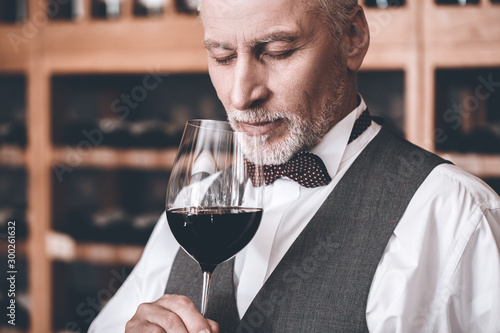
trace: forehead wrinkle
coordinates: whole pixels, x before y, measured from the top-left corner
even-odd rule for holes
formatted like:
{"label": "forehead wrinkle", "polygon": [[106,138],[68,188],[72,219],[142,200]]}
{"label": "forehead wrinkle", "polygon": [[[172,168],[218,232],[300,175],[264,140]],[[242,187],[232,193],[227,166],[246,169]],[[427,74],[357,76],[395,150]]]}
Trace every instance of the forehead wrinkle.
{"label": "forehead wrinkle", "polygon": [[[293,33],[286,31],[276,31],[268,34],[245,43],[248,48],[252,49],[259,45],[266,44],[274,42],[281,42],[292,43],[297,41],[298,37]],[[235,47],[228,43],[221,42],[211,39],[207,39],[203,42],[206,49],[209,50],[219,49],[220,50],[235,50]]]}

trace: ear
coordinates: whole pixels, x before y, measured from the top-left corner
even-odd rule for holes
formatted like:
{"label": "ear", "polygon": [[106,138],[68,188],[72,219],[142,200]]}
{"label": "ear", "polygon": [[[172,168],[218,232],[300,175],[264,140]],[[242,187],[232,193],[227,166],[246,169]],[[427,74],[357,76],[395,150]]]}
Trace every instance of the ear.
{"label": "ear", "polygon": [[370,39],[370,35],[368,26],[364,12],[361,6],[357,5],[354,9],[350,17],[349,25],[344,38],[344,42],[346,47],[347,65],[351,71],[356,71],[360,68],[369,46]]}

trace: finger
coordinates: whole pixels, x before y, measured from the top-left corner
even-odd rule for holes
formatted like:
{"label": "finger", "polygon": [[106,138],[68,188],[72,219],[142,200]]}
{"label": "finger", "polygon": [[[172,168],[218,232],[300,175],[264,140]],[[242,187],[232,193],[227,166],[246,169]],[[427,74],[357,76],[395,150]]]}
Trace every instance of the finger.
{"label": "finger", "polygon": [[182,321],[187,329],[188,332],[191,333],[212,332],[212,329],[209,323],[200,313],[192,301],[188,297],[179,295],[163,295],[157,302],[158,304],[175,313],[179,316]]}
{"label": "finger", "polygon": [[146,323],[150,323],[155,325],[162,329],[166,332],[177,333],[189,333],[181,318],[175,313],[167,309],[161,305],[156,302],[152,303],[144,303],[139,306],[136,314],[132,320],[136,320],[140,325],[144,325]]}
{"label": "finger", "polygon": [[166,333],[166,331],[162,328],[157,325],[147,322],[138,323],[134,322],[132,320],[127,323],[125,330],[125,333]]}
{"label": "finger", "polygon": [[208,319],[207,320],[209,324],[211,329],[211,333],[219,333],[219,327],[218,323],[212,320]]}

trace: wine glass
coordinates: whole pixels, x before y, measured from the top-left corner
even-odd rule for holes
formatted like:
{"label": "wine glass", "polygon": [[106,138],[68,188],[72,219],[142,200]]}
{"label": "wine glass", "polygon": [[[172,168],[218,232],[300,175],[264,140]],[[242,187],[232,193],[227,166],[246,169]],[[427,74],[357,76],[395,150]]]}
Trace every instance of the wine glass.
{"label": "wine glass", "polygon": [[198,262],[203,273],[203,287],[201,313],[205,317],[207,307],[210,278],[217,265],[231,258],[248,244],[257,231],[262,216],[264,183],[260,152],[261,138],[260,133],[256,130],[252,132],[238,132],[233,130],[228,122],[212,120],[192,120],[187,122],[177,155],[175,159],[167,189],[166,202],[166,211],[168,223],[174,236],[182,248],[194,259]]}

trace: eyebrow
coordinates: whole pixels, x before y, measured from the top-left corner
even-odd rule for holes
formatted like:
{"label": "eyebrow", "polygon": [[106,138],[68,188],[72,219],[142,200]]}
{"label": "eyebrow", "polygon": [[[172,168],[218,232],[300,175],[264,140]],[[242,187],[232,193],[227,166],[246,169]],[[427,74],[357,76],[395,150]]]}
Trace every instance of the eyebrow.
{"label": "eyebrow", "polygon": [[[285,31],[277,31],[263,36],[247,43],[248,48],[253,48],[259,45],[266,44],[273,42],[284,42],[291,43],[295,42],[298,38],[295,34]],[[236,49],[232,45],[225,43],[218,42],[212,39],[208,39],[204,41],[205,48],[208,50],[216,49],[231,50]]]}
{"label": "eyebrow", "polygon": [[294,42],[298,39],[297,35],[290,32],[284,31],[276,31],[257,39],[249,44],[249,46],[253,47],[260,44],[265,44],[273,42]]}
{"label": "eyebrow", "polygon": [[233,47],[228,44],[215,41],[215,40],[208,39],[203,42],[207,50],[217,49],[232,50],[233,50]]}

